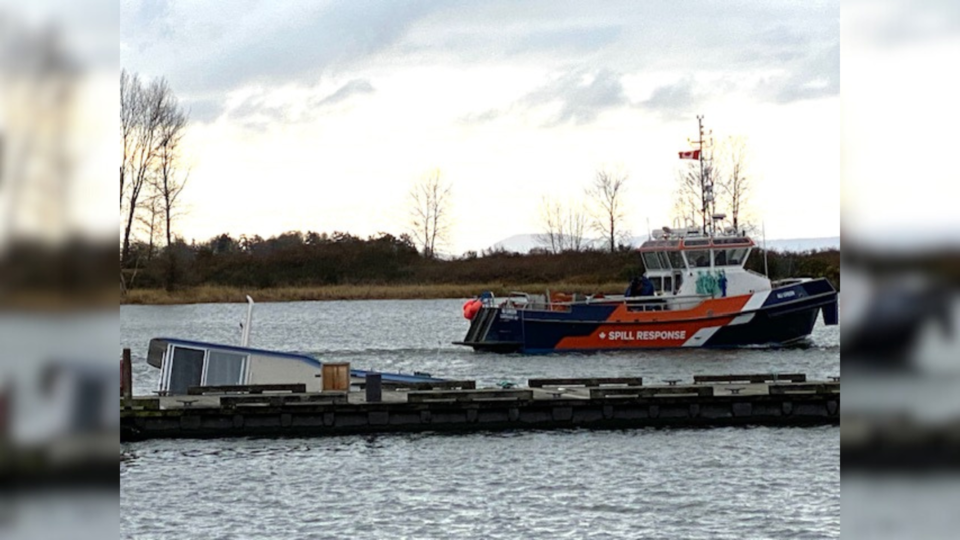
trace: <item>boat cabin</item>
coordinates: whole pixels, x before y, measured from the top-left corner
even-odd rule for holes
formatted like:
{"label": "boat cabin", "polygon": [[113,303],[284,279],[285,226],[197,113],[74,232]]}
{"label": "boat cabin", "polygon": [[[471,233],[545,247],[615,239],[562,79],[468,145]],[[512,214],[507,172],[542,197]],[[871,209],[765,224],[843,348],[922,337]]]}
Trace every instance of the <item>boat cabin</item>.
{"label": "boat cabin", "polygon": [[770,288],[769,280],[764,276],[745,270],[744,265],[755,244],[749,237],[733,232],[712,237],[705,235],[698,229],[673,229],[665,227],[656,232],[638,249],[645,269],[645,275],[652,283],[657,295],[700,295],[723,296],[749,293]]}
{"label": "boat cabin", "polygon": [[186,395],[190,387],[205,386],[250,385],[304,383],[308,392],[318,392],[322,390],[321,380],[317,375],[321,373],[322,363],[313,357],[304,355],[169,338],[155,338],[150,341],[147,361],[150,365],[162,369],[157,392],[163,395]]}
{"label": "boat cabin", "polygon": [[[150,341],[147,360],[148,364],[161,370],[157,392],[161,395],[187,395],[191,387],[210,386],[246,386],[276,384],[305,384],[307,393],[322,392],[322,362],[308,355],[282,352],[172,338],[155,338]],[[423,373],[405,374],[401,373],[379,373],[383,383],[420,383],[445,381]],[[371,371],[351,369],[349,373],[352,379],[364,379]]]}

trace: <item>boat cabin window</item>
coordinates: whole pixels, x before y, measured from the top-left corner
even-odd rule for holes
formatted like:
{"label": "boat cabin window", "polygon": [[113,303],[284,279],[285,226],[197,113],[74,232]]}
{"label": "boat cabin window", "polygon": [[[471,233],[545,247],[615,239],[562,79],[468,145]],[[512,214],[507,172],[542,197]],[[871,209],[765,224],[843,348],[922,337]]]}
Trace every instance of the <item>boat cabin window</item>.
{"label": "boat cabin window", "polygon": [[742,265],[745,261],[750,251],[750,248],[738,248],[729,250],[728,257],[728,264],[733,265]]}
{"label": "boat cabin window", "polygon": [[684,269],[685,267],[681,253],[678,251],[668,251],[666,253],[671,265],[675,269]]}
{"label": "boat cabin window", "polygon": [[176,346],[173,351],[169,369],[169,382],[168,389],[171,394],[187,394],[189,386],[200,386],[206,350]]}
{"label": "boat cabin window", "polygon": [[690,268],[695,268],[710,267],[710,256],[711,258],[710,250],[691,250],[685,252],[685,255]]}
{"label": "boat cabin window", "polygon": [[714,255],[715,257],[714,262],[715,266],[741,266],[745,260],[745,256],[748,252],[748,248],[737,248],[735,249],[714,249]]}
{"label": "boat cabin window", "polygon": [[650,278],[653,283],[655,291],[658,293],[662,293],[669,294],[673,292],[673,280],[672,276],[666,276],[664,277],[656,277]]}
{"label": "boat cabin window", "polygon": [[645,267],[648,270],[658,270],[663,268],[661,265],[660,260],[656,252],[646,252],[642,254]]}
{"label": "boat cabin window", "polygon": [[657,252],[661,265],[662,269],[670,269],[671,265],[668,257],[666,252],[662,251]]}
{"label": "boat cabin window", "polygon": [[735,237],[733,238],[715,238],[713,241],[714,245],[735,244],[744,244],[749,243],[749,239],[744,237]]}
{"label": "boat cabin window", "polygon": [[235,353],[211,350],[209,356],[203,384],[209,386],[234,385],[240,385],[245,383],[245,371],[247,356]]}
{"label": "boat cabin window", "polygon": [[643,253],[643,259],[646,270],[670,270],[671,268],[680,269],[685,268],[682,257],[679,251],[660,251],[656,252],[649,252]]}

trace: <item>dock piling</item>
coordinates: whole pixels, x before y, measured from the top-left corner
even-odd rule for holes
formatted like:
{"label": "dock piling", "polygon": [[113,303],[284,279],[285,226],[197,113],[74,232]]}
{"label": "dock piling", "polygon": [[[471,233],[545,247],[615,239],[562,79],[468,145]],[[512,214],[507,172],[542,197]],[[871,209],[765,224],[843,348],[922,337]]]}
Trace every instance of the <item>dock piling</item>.
{"label": "dock piling", "polygon": [[121,395],[124,400],[124,408],[128,408],[131,406],[132,396],[132,365],[131,350],[128,348],[124,348],[122,352],[121,367]]}

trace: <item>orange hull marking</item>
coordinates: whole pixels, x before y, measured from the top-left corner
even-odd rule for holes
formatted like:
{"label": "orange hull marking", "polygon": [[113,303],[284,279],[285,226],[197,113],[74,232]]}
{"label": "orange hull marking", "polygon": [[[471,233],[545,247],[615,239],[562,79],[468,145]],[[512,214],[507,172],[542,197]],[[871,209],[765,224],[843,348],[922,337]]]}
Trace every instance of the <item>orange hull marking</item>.
{"label": "orange hull marking", "polygon": [[626,304],[619,305],[609,316],[605,323],[622,322],[647,322],[678,321],[692,319],[700,319],[733,314],[739,314],[744,305],[748,302],[752,294],[706,300],[691,309],[671,311],[629,311]]}
{"label": "orange hull marking", "polygon": [[[588,336],[562,338],[555,346],[555,350],[570,349],[613,349],[636,348],[667,348],[680,347],[699,330],[706,327],[724,326],[733,320],[735,316],[727,316],[706,320],[675,322],[653,323],[643,325],[599,323],[603,326]],[[667,337],[662,336],[665,332]]]}

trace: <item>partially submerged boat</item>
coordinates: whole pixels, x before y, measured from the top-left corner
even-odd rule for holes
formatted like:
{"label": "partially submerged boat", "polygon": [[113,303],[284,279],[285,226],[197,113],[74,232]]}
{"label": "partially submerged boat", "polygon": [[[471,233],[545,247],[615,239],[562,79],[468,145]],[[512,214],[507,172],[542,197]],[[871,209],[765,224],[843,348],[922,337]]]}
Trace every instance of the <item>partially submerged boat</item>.
{"label": "partially submerged boat", "polygon": [[[157,391],[160,395],[187,395],[191,388],[296,384],[304,384],[306,392],[319,392],[323,390],[322,372],[323,362],[309,355],[181,339],[160,337],[150,340],[147,363],[161,370]],[[444,380],[421,374],[379,373],[383,383],[407,383],[440,382]],[[365,379],[371,371],[350,368],[350,380]]]}
{"label": "partially submerged boat", "polygon": [[[188,395],[192,389],[276,385],[304,385],[305,392],[319,392],[323,390],[323,362],[309,355],[249,347],[253,301],[248,295],[248,311],[241,338],[241,346],[165,337],[154,338],[150,341],[147,359],[148,364],[161,370],[157,390],[159,395]],[[428,383],[445,381],[422,373],[407,374],[399,373],[378,373],[382,383]],[[350,382],[365,380],[372,371],[356,369],[349,369]]]}
{"label": "partially submerged boat", "polygon": [[[774,283],[766,276],[744,268],[756,243],[736,227],[721,226],[726,215],[714,212],[711,182],[702,180],[704,217],[702,226],[666,227],[654,232],[638,249],[645,271],[642,281],[638,278],[622,296],[513,293],[509,298],[499,300],[488,292],[464,304],[464,316],[472,322],[464,338],[456,343],[479,351],[532,353],[694,347],[785,346],[808,339],[821,312],[826,325],[838,324],[837,291],[827,279],[797,278]],[[689,154],[702,161],[704,155],[698,150]]]}

